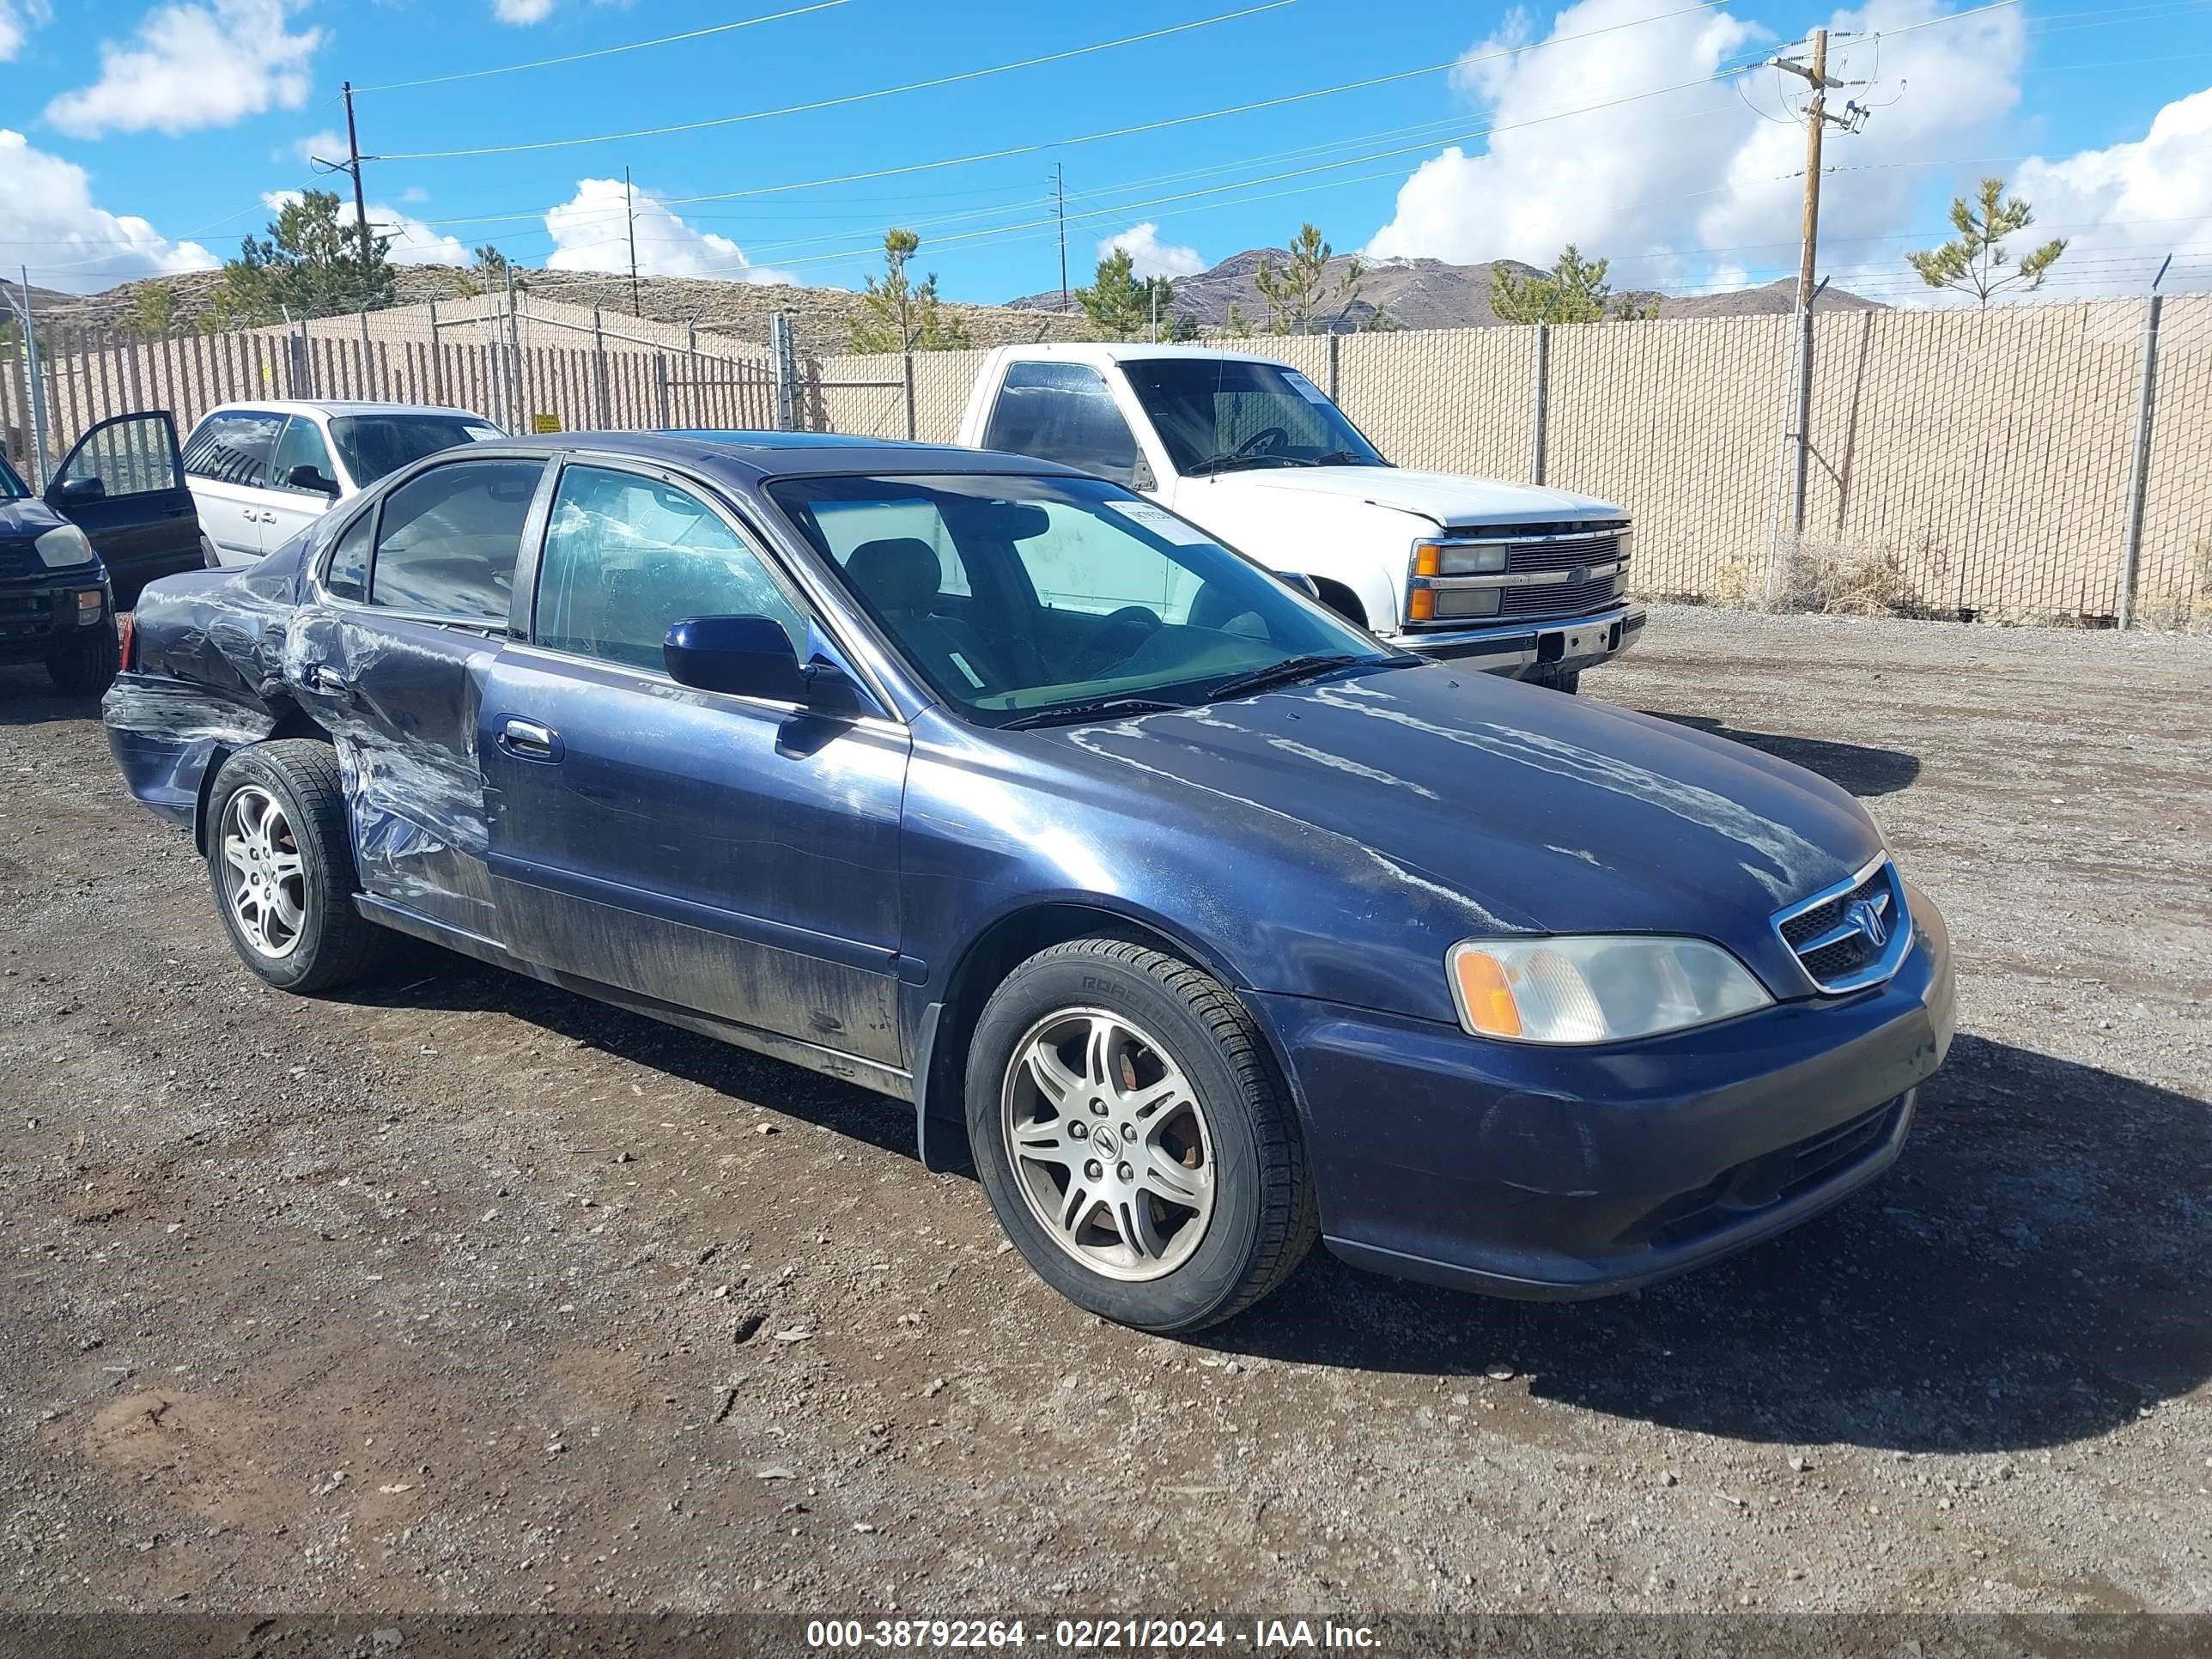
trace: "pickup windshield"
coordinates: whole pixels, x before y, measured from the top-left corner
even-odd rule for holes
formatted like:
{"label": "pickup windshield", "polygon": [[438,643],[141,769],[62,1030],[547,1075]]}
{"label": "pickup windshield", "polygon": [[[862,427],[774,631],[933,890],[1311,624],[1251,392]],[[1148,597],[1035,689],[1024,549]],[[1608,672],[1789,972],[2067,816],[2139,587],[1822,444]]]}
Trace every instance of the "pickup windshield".
{"label": "pickup windshield", "polygon": [[1330,465],[1381,466],[1389,465],[1320,388],[1297,372],[1273,363],[1193,356],[1130,359],[1121,365],[1179,473],[1189,476],[1264,466]]}
{"label": "pickup windshield", "polygon": [[1104,480],[1053,476],[963,475],[915,477],[836,476],[777,481],[768,491],[919,674],[956,709],[988,726],[1113,718],[1203,702],[1228,688],[1280,670],[1292,678],[1401,660],[1322,607],[1166,510]]}

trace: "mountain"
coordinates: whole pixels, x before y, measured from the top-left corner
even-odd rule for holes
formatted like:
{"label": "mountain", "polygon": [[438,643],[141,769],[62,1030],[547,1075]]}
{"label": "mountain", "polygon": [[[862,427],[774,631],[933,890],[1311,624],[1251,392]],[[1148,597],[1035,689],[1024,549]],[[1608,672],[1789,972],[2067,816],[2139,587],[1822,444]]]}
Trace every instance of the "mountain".
{"label": "mountain", "polygon": [[[1492,302],[1494,273],[1502,269],[1522,278],[1544,274],[1511,260],[1461,265],[1431,258],[1379,260],[1365,266],[1355,297],[1336,324],[1336,331],[1352,331],[1368,325],[1378,308],[1401,328],[1413,330],[1501,325]],[[1173,313],[1190,314],[1202,329],[1226,328],[1232,301],[1254,325],[1263,324],[1267,312],[1254,276],[1264,260],[1283,258],[1281,250],[1254,249],[1233,256],[1205,272],[1175,279]],[[1626,290],[1640,301],[1659,300],[1661,318],[1677,319],[1790,313],[1795,308],[1796,282],[1788,279],[1761,287],[1723,293],[1675,296],[1653,290]],[[1878,303],[1831,287],[1814,301],[1818,311],[1876,309]],[[1009,301],[1011,306],[1033,311],[1058,309],[1057,289]],[[1341,280],[1350,260],[1339,256],[1324,269],[1324,292]]]}

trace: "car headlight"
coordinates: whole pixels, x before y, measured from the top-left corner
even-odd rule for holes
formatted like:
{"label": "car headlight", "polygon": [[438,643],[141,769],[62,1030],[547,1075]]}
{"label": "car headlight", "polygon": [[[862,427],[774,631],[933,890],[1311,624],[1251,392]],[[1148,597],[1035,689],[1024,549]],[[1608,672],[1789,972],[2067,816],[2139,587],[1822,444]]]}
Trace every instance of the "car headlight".
{"label": "car headlight", "polygon": [[62,568],[88,563],[95,557],[94,550],[83,532],[74,525],[64,525],[46,532],[38,537],[34,545],[42,562],[47,568]]}
{"label": "car headlight", "polygon": [[1644,935],[1474,939],[1462,942],[1448,951],[1446,963],[1462,1025],[1472,1035],[1534,1043],[1591,1044],[1650,1036],[1712,1023],[1771,1005],[1772,998],[1735,957],[1707,940]]}

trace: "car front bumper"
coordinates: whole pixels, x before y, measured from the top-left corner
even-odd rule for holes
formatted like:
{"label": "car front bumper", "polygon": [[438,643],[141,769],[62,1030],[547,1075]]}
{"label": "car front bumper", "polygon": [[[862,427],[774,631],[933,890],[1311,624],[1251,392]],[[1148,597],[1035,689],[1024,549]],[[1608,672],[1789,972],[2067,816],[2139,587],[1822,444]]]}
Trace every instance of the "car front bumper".
{"label": "car front bumper", "polygon": [[1643,607],[1617,606],[1584,617],[1554,620],[1508,622],[1465,629],[1412,629],[1386,636],[1393,645],[1433,658],[1464,663],[1469,668],[1518,678],[1568,673],[1601,665],[1630,648],[1645,626],[1648,613]]}
{"label": "car front bumper", "polygon": [[[91,573],[55,574],[30,581],[0,584],[0,665],[42,663],[72,647],[88,629],[110,622],[113,606],[106,572],[94,566]],[[78,596],[90,592],[98,595],[97,610],[82,610]]]}
{"label": "car front bumper", "polygon": [[1954,988],[1948,932],[1932,902],[1911,889],[1915,945],[1887,985],[1848,997],[1789,1002],[1723,1024],[1657,1039],[1586,1048],[1539,1047],[1473,1039],[1454,1027],[1291,997],[1246,994],[1287,1056],[1303,1113],[1328,1248],[1350,1263],[1386,1273],[1507,1296],[1557,1300],[1619,1292],[1698,1267],[1789,1229],[1870,1181],[1897,1158],[1911,1124],[1917,1088],[1942,1063],[1954,1032]]}

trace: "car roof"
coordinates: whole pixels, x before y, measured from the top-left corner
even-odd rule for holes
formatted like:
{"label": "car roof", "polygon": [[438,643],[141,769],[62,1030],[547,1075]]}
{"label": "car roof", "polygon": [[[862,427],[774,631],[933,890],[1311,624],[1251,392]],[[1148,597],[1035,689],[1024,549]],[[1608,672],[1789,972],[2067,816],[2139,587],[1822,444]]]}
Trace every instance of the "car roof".
{"label": "car roof", "polygon": [[448,406],[364,400],[309,400],[258,398],[228,401],[207,411],[210,414],[250,410],[300,416],[429,415],[460,417],[492,423],[473,411]]}
{"label": "car roof", "polygon": [[664,431],[607,431],[530,434],[503,441],[498,448],[577,452],[623,456],[739,476],[746,482],[782,477],[856,474],[945,473],[1081,476],[1076,470],[1034,458],[948,445],[919,443],[832,434],[708,429],[672,429]]}
{"label": "car roof", "polygon": [[1262,353],[1220,349],[1212,347],[1136,343],[1053,342],[1000,348],[1010,360],[1044,359],[1098,363],[1158,359],[1201,359],[1211,362],[1236,361],[1267,363],[1278,367],[1291,367],[1281,360]]}

